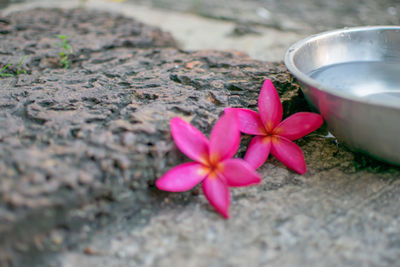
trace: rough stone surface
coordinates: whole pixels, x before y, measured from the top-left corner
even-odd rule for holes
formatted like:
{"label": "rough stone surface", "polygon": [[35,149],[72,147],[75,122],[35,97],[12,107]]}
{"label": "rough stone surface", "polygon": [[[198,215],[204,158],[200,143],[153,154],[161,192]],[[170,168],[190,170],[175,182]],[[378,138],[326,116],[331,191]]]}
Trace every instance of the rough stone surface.
{"label": "rough stone surface", "polygon": [[[203,196],[193,197],[191,203],[185,206],[163,207],[162,211],[153,215],[148,224],[138,227],[129,227],[133,221],[118,221],[117,224],[129,226],[122,229],[108,229],[97,234],[92,241],[79,249],[64,254],[60,260],[63,266],[68,267],[80,264],[84,266],[96,266],[100,264],[108,266],[246,266],[327,266],[398,266],[400,254],[399,241],[399,198],[400,182],[392,178],[399,172],[378,174],[365,171],[349,174],[333,168],[318,172],[313,164],[309,164],[309,172],[304,176],[295,175],[273,161],[260,169],[264,179],[260,186],[233,190],[232,218],[227,222],[214,213]],[[165,197],[163,204],[166,206],[170,198]],[[314,159],[307,154],[309,161]],[[326,143],[325,150],[331,145]]]}
{"label": "rough stone surface", "polygon": [[[94,201],[98,198],[114,199],[131,186],[136,190],[147,190],[148,184],[170,167],[184,158],[173,146],[169,132],[169,118],[180,116],[191,122],[204,132],[208,132],[212,124],[225,107],[255,107],[260,86],[266,77],[272,78],[277,85],[288,114],[306,106],[296,85],[291,85],[291,78],[282,65],[254,61],[238,53],[208,51],[189,53],[173,48],[175,42],[169,35],[131,20],[106,14],[79,10],[64,11],[58,10],[33,10],[10,15],[4,19],[6,26],[2,34],[0,62],[2,66],[10,62],[14,63],[6,72],[16,74],[17,63],[23,55],[28,55],[21,67],[28,72],[15,77],[1,77],[1,109],[0,152],[1,158],[0,167],[2,175],[0,191],[1,248],[12,249],[32,241],[32,235],[60,226],[68,229],[71,222],[69,210]],[[69,69],[60,68],[58,52],[60,48],[55,45],[58,34],[65,34],[74,51],[70,57],[71,65]],[[47,247],[39,242],[33,242],[32,248],[21,248],[22,252]],[[104,29],[104,25],[110,25],[110,29]]]}
{"label": "rough stone surface", "polygon": [[[308,172],[301,176],[290,171],[272,157],[260,170],[264,181],[257,187],[233,189],[232,218],[227,221],[214,212],[198,189],[183,194],[170,194],[154,189],[154,180],[170,167],[186,160],[173,144],[169,133],[168,120],[174,116],[181,116],[207,134],[218,116],[226,106],[256,108],[258,93],[263,80],[268,77],[273,80],[283,101],[285,116],[308,108],[296,84],[281,63],[269,63],[253,60],[237,52],[198,51],[186,52],[177,48],[171,36],[159,30],[119,16],[83,10],[35,10],[13,14],[1,19],[0,50],[0,67],[11,62],[10,73],[16,74],[19,60],[28,54],[21,67],[28,72],[17,77],[0,78],[0,174],[0,265],[9,266],[288,266],[309,266],[317,262],[321,266],[397,266],[400,258],[400,198],[400,169],[351,152],[327,136],[324,128],[298,141],[306,157]],[[56,34],[65,34],[74,50],[71,58],[71,69],[62,69],[59,63]],[[250,137],[244,136],[238,156],[242,155]],[[89,17],[86,25],[76,22]],[[109,30],[104,31],[104,25],[111,25]]]}

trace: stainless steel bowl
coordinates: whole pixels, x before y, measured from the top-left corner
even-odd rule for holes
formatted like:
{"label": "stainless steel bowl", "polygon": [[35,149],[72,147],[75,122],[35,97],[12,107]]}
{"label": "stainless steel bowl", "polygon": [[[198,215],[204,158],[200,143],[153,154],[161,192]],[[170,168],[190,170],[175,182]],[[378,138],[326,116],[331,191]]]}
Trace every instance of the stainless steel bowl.
{"label": "stainless steel bowl", "polygon": [[[293,45],[287,52],[285,56],[285,63],[290,72],[297,78],[309,103],[321,113],[333,135],[346,143],[355,150],[367,153],[376,158],[393,164],[400,165],[400,26],[375,26],[369,27],[347,28],[323,33],[309,37]],[[317,75],[325,71],[328,73],[324,79]]]}

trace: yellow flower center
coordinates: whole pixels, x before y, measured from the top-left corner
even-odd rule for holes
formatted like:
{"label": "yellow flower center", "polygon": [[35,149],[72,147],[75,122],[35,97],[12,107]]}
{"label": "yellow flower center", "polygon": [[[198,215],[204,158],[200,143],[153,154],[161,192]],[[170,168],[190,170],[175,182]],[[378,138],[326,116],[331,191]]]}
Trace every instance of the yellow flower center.
{"label": "yellow flower center", "polygon": [[200,162],[204,164],[203,165],[201,169],[199,174],[202,175],[206,176],[207,175],[209,179],[210,178],[214,179],[218,177],[218,173],[222,172],[224,167],[222,163],[220,161],[221,158],[219,154],[215,153],[210,155],[208,159],[203,157],[203,160]]}

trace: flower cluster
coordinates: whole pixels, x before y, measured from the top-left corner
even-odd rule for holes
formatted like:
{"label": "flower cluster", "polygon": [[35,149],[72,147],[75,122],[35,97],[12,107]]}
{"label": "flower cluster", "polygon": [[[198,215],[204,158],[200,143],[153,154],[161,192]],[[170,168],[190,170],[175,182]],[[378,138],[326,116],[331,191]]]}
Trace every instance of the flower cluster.
{"label": "flower cluster", "polygon": [[[322,125],[323,121],[319,114],[307,112],[299,112],[282,121],[282,107],[277,91],[270,80],[265,80],[259,96],[258,105],[259,113],[251,110],[238,108],[227,108],[224,113],[219,119],[212,130],[209,140],[197,129],[192,125],[177,117],[170,120],[171,134],[178,148],[193,161],[179,165],[168,171],[156,181],[156,186],[161,190],[173,192],[181,192],[189,190],[201,183],[204,194],[212,206],[225,218],[229,218],[230,195],[229,187],[239,187],[257,184],[261,182],[261,176],[256,172],[257,168],[264,164],[270,153],[289,168],[301,174],[306,173],[306,166],[303,154],[299,146],[292,142],[317,129]],[[244,159],[233,158],[237,151],[240,143],[240,132],[247,134],[255,135],[251,142],[245,155]]]}

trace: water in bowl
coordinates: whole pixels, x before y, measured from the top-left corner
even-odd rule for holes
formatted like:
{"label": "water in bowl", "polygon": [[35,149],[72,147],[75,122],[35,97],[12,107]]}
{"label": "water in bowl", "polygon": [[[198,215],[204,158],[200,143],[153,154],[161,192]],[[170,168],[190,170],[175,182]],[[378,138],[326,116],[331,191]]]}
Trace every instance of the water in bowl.
{"label": "water in bowl", "polygon": [[332,88],[336,90],[345,92],[350,95],[365,99],[371,102],[376,102],[380,103],[384,102],[400,106],[400,62],[393,63],[389,62],[350,62],[346,63],[334,64],[320,68],[310,73],[311,77],[323,85]]}

